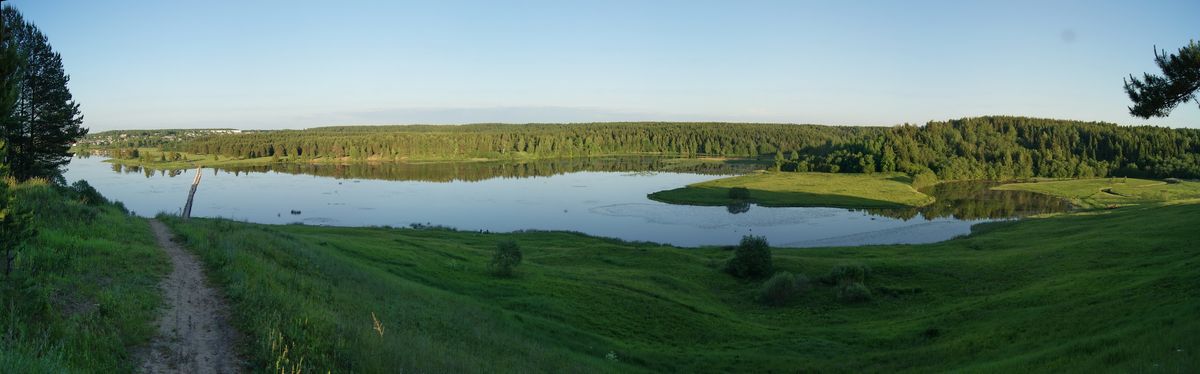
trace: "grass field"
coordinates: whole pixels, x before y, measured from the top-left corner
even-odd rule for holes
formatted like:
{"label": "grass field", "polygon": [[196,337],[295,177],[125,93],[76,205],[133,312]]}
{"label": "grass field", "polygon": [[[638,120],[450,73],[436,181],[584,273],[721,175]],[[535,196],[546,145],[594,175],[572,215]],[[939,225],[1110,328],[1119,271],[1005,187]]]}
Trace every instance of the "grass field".
{"label": "grass field", "polygon": [[[837,264],[858,263],[873,269],[865,282],[875,297],[866,303],[839,303],[833,287],[822,284],[784,306],[766,307],[754,301],[759,282],[733,279],[717,270],[731,252],[721,248],[684,249],[652,244],[622,242],[560,232],[490,234],[431,229],[345,228],[261,225],[199,218],[186,223],[163,217],[202,258],[232,301],[235,323],[247,337],[242,347],[257,370],[276,371],[303,367],[305,372],[622,372],[930,372],[941,371],[1028,372],[1184,372],[1196,369],[1200,350],[1200,251],[1193,231],[1200,223],[1200,204],[1155,205],[981,225],[973,236],[935,244],[774,251],[776,268],[818,279]],[[526,257],[514,278],[494,278],[485,269],[494,247],[500,240],[518,241]]]}
{"label": "grass field", "polygon": [[765,172],[719,179],[698,183],[675,189],[656,192],[649,195],[649,199],[674,204],[703,205],[726,205],[736,202],[729,194],[730,188],[741,187],[749,190],[749,201],[764,206],[789,206],[806,207],[811,206],[857,208],[878,208],[923,206],[932,203],[934,199],[912,188],[910,177],[899,173],[886,173],[872,174]]}
{"label": "grass field", "polygon": [[1174,184],[1170,184],[1163,181],[1128,178],[1098,178],[1094,179],[1079,179],[1042,181],[1027,183],[1006,184],[993,188],[1000,190],[1019,190],[1036,192],[1061,197],[1070,201],[1075,205],[1084,208],[1097,208],[1137,204],[1142,204],[1191,199],[1200,199],[1200,182],[1186,181]]}
{"label": "grass field", "polygon": [[137,364],[131,354],[156,332],[153,325],[161,299],[157,281],[168,271],[167,259],[157,247],[145,219],[130,216],[114,204],[84,204],[69,190],[49,186],[44,183],[27,183],[15,187],[18,206],[34,209],[38,235],[17,257],[12,275],[0,281],[0,372],[11,373],[131,372]]}

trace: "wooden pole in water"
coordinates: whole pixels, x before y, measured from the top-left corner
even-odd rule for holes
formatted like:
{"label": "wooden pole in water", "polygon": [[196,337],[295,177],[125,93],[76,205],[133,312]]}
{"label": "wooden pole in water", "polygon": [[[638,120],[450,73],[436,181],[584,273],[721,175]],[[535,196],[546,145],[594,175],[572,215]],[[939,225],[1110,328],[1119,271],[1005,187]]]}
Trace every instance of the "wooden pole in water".
{"label": "wooden pole in water", "polygon": [[198,166],[197,171],[192,184],[190,190],[183,213],[182,218],[185,220],[189,219],[191,211],[193,204],[193,199],[201,179],[201,174],[202,168]]}

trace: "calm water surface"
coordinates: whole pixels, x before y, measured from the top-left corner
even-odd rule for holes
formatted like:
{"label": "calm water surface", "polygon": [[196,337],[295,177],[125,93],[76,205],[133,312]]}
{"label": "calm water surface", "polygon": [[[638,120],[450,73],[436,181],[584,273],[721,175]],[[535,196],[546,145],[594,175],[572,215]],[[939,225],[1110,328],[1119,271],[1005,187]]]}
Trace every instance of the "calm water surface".
{"label": "calm water surface", "polygon": [[[297,223],[342,226],[407,226],[414,223],[499,232],[530,229],[576,231],[598,236],[690,246],[735,244],[744,234],[764,235],[775,246],[803,247],[935,242],[966,234],[974,223],[1066,208],[1062,202],[1027,194],[990,192],[982,184],[959,185],[932,207],[924,209],[858,211],[833,208],[704,207],[672,205],[648,200],[646,194],[745,171],[737,168],[705,166],[678,167],[646,160],[605,159],[541,162],[534,164],[401,164],[341,166],[286,165],[228,170],[204,169],[193,210],[193,216],[230,218],[252,222],[275,224]],[[73,159],[65,176],[69,183],[84,178],[108,198],[121,201],[132,211],[143,216],[180,211],[195,171],[151,171],[110,165],[98,157]]]}

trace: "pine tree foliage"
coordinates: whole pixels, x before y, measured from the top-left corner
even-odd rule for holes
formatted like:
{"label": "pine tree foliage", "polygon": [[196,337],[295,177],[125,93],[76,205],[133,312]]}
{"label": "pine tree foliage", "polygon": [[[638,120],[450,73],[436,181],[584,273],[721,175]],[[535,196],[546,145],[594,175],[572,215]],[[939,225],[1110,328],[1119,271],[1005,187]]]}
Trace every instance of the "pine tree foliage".
{"label": "pine tree foliage", "polygon": [[1125,89],[1134,105],[1129,108],[1130,114],[1141,118],[1166,117],[1177,106],[1188,101],[1195,101],[1200,106],[1200,100],[1196,100],[1196,94],[1200,89],[1200,43],[1193,41],[1183,47],[1175,54],[1168,54],[1165,50],[1160,51],[1155,47],[1155,61],[1163,75],[1144,74],[1141,80],[1131,75],[1125,82]]}
{"label": "pine tree foliage", "polygon": [[20,180],[37,177],[56,178],[61,174],[61,167],[69,162],[72,155],[69,150],[72,144],[87,133],[87,129],[82,127],[83,118],[68,88],[69,77],[64,71],[61,56],[52,49],[45,35],[34,25],[25,21],[17,10],[6,5],[2,10],[4,23],[9,33],[0,45],[4,49],[14,48],[21,60],[18,71],[17,96],[12,117],[4,123],[3,136],[6,142],[6,161],[10,175]]}

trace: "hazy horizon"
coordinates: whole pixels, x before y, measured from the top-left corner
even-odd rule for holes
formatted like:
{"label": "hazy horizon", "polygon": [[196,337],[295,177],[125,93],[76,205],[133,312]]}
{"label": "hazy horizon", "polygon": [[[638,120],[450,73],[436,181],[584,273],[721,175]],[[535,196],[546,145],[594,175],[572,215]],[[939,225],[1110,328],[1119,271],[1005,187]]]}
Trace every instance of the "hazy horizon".
{"label": "hazy horizon", "polygon": [[1117,124],[1200,128],[1200,110],[1194,102],[1179,106],[1170,117],[1144,120],[1129,116],[1121,78],[1158,70],[1153,61],[1153,46],[1172,52],[1200,35],[1193,25],[1200,3],[1189,1],[1142,3],[1068,1],[1050,4],[1028,1],[990,3],[934,1],[912,3],[702,2],[449,2],[427,3],[351,1],[331,5],[313,1],[113,2],[8,0],[47,35],[71,77],[70,86],[91,130],[184,128],[293,129],[338,125],[679,121],[801,123],[850,126],[884,126],[990,115],[1004,115],[1112,122]]}

